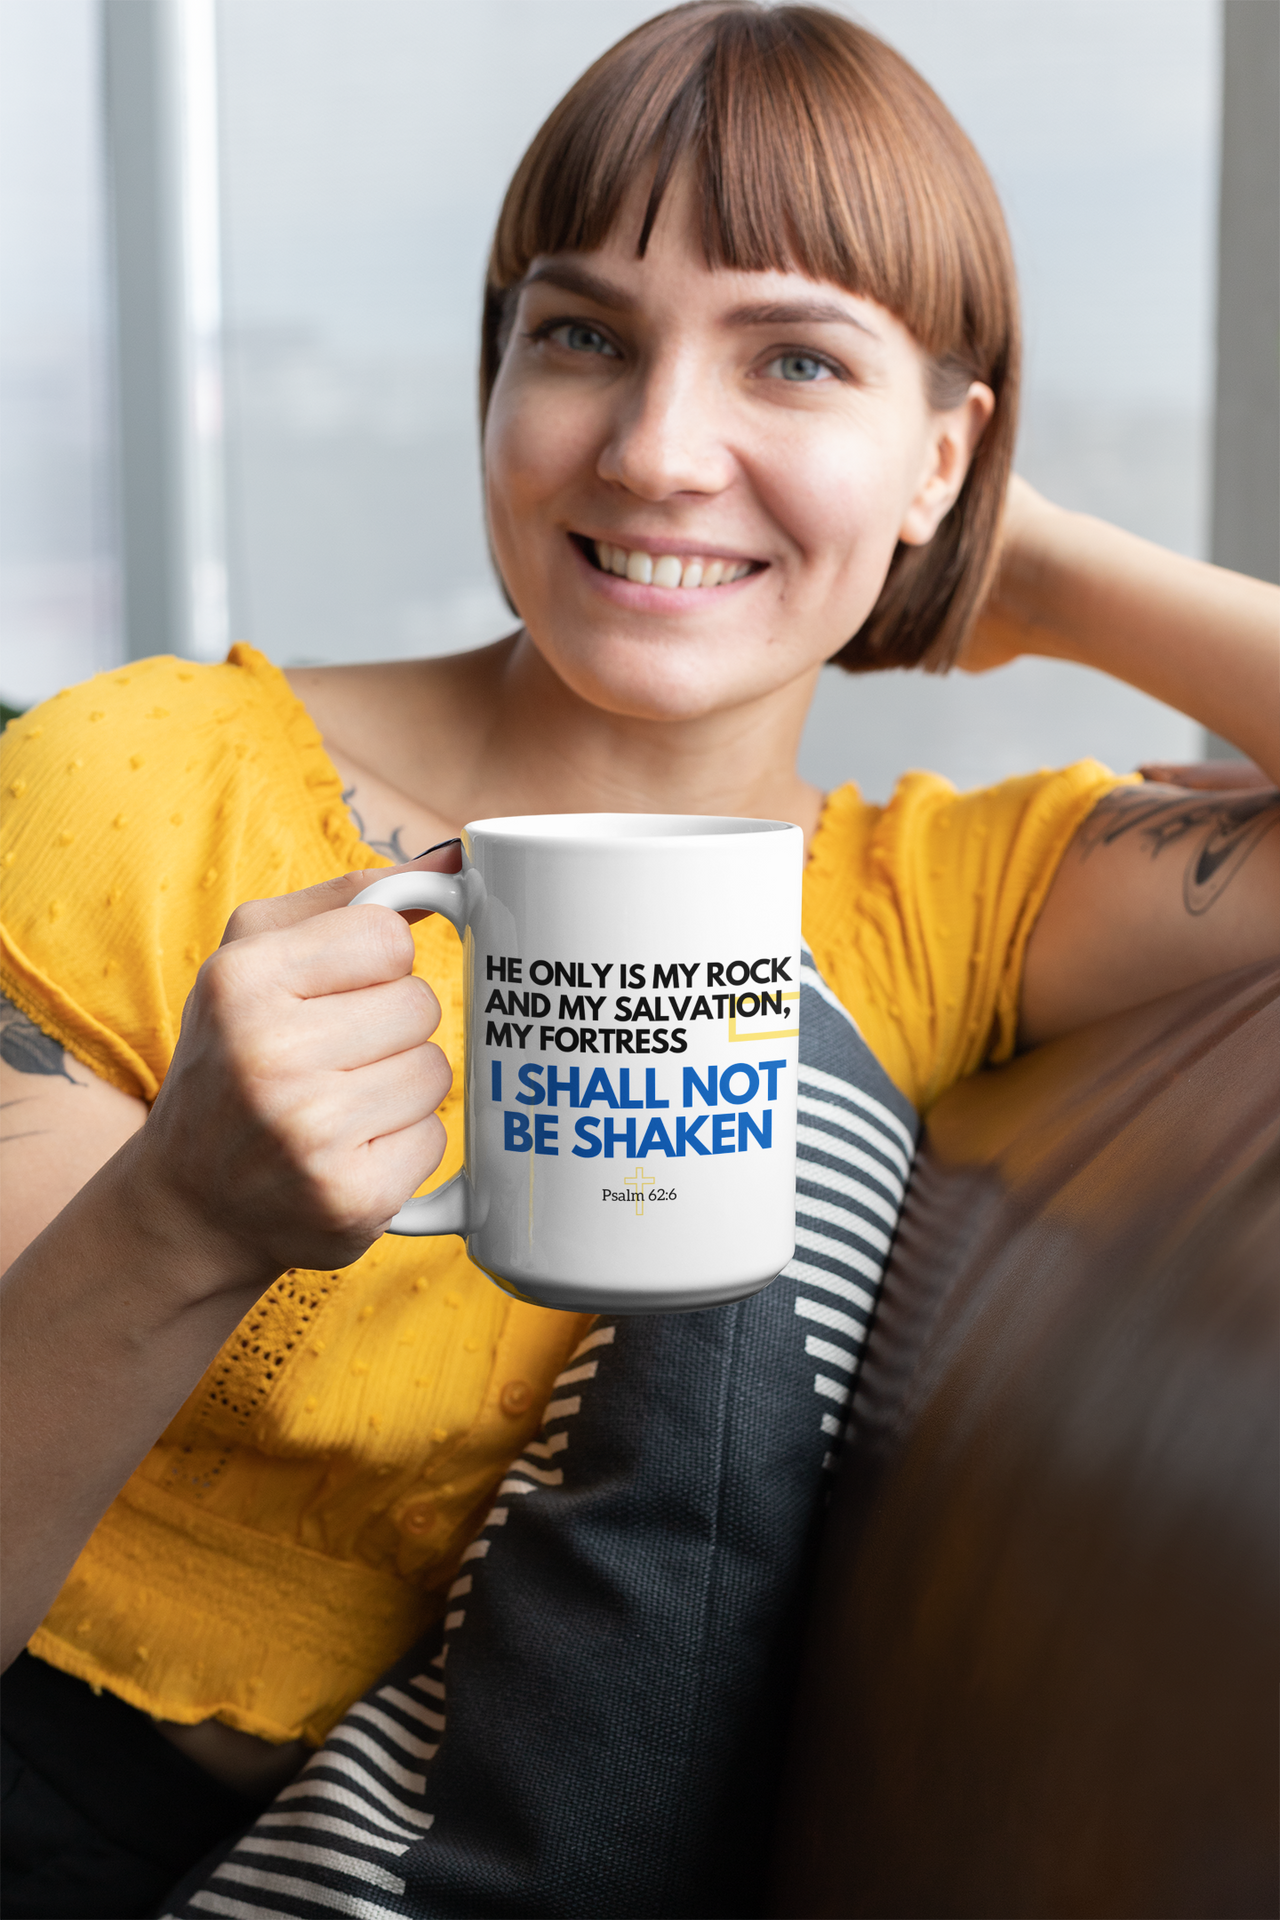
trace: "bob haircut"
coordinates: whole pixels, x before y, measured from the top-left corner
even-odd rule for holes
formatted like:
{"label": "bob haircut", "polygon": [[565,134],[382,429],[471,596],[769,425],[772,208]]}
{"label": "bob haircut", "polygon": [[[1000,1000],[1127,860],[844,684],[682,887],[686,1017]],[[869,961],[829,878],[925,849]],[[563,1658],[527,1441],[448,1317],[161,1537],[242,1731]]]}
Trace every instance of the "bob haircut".
{"label": "bob haircut", "polygon": [[883,590],[867,621],[834,657],[849,672],[920,665],[942,672],[952,664],[989,587],[1015,437],[1020,344],[1015,272],[999,200],[976,151],[937,96],[905,60],[878,38],[839,15],[807,5],[763,6],[752,0],[696,0],[652,18],[612,47],[581,76],[541,127],[519,165],[501,208],[489,263],[482,325],[481,414],[485,417],[521,282],[536,256],[600,248],[611,232],[629,185],[651,168],[653,181],[636,244],[643,258],[663,196],[678,168],[689,167],[702,214],[702,242],[708,265],[746,271],[796,271],[874,300],[902,322],[929,358],[929,400],[938,409],[957,404],[975,379],[991,387],[997,403],[955,505],[926,547],[897,546]]}

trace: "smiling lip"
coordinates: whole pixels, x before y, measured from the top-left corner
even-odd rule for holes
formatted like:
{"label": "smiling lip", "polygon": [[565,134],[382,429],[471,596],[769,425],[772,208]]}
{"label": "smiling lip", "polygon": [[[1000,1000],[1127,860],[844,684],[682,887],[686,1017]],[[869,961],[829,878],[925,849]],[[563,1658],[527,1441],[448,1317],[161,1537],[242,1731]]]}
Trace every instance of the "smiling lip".
{"label": "smiling lip", "polygon": [[570,536],[596,570],[623,579],[636,586],[666,589],[702,590],[730,585],[762,569],[764,563],[700,548],[685,542],[667,544],[656,541],[642,545],[621,544],[577,534]]}

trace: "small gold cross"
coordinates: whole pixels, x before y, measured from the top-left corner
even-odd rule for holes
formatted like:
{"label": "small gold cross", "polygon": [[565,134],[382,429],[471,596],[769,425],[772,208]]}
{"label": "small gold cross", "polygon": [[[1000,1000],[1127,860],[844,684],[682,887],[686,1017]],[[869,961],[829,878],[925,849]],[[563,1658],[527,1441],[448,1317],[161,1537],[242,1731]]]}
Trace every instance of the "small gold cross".
{"label": "small gold cross", "polygon": [[644,1166],[639,1166],[625,1177],[624,1185],[633,1191],[635,1198],[635,1212],[638,1217],[643,1217],[645,1192],[656,1185],[654,1177],[648,1175]]}

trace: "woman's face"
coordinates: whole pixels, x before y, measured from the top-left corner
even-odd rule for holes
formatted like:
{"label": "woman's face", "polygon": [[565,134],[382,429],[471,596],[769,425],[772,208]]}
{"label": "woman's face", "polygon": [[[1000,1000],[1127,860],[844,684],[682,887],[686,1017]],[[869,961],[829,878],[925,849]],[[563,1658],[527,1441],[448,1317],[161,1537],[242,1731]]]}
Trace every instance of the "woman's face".
{"label": "woman's face", "polygon": [[862,624],[880,592],[897,540],[926,541],[956,497],[992,400],[978,385],[952,413],[935,413],[926,398],[924,357],[906,328],[873,302],[797,274],[709,269],[698,242],[687,187],[674,184],[666,197],[645,257],[634,257],[641,202],[634,195],[604,247],[537,258],[527,276],[491,403],[485,438],[488,509],[496,558],[533,642],[560,678],[595,707],[652,719],[691,719],[757,699],[814,673]]}

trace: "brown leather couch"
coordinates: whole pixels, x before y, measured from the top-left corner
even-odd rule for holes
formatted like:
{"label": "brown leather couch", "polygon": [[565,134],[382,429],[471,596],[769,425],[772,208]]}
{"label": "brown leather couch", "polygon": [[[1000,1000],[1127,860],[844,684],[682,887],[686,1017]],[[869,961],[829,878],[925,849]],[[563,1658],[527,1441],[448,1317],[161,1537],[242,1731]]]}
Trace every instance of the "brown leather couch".
{"label": "brown leather couch", "polygon": [[772,1897],[779,1916],[1251,1916],[1277,1913],[1277,1323],[1280,1304],[1280,964],[1246,970],[1105,1021],[956,1088],[932,1113],[855,1402],[857,1441],[835,1495],[798,1702]]}

